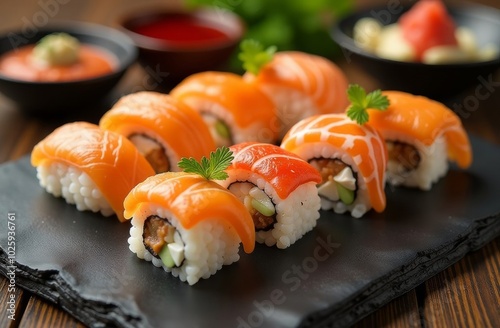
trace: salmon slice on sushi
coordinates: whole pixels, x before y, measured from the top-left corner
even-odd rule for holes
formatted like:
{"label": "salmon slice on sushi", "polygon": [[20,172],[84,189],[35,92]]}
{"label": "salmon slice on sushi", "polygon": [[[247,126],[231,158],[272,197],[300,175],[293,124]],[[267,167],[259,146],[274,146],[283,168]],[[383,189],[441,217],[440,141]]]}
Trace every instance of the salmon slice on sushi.
{"label": "salmon slice on sushi", "polygon": [[321,198],[321,205],[323,210],[333,209],[337,213],[350,212],[353,217],[359,218],[372,208],[377,212],[383,212],[386,206],[385,188],[385,174],[388,156],[384,140],[378,131],[364,122],[360,124],[344,114],[324,114],[305,119],[293,126],[282,141],[281,147],[299,156],[316,168],[321,175],[322,180],[318,187],[318,192]]}
{"label": "salmon slice on sushi", "polygon": [[[132,225],[128,241],[130,250],[140,258],[152,263],[191,285],[210,277],[223,267],[239,260],[239,247],[241,242],[245,252],[249,253],[253,251],[255,244],[255,233],[252,219],[243,204],[225,188],[210,180],[211,177],[203,176],[197,173],[179,172],[166,172],[149,178],[135,187],[125,199],[125,217],[131,220]],[[217,151],[214,157],[218,157],[222,153]]]}
{"label": "salmon slice on sushi", "polygon": [[269,98],[254,85],[246,83],[239,75],[225,72],[203,72],[189,76],[170,92],[172,96],[200,113],[212,134],[217,147],[226,146],[242,142],[253,141],[273,143],[277,141],[280,127],[276,115],[275,106]]}
{"label": "salmon slice on sushi", "polygon": [[[339,112],[343,112],[348,104],[348,100],[345,93],[348,86],[348,80],[340,68],[331,61],[323,57],[302,52],[294,51],[285,51],[273,53],[273,49],[264,51],[262,45],[253,40],[246,40],[241,44],[242,52],[240,56],[247,72],[244,76],[245,80],[256,85],[273,100],[281,123],[281,138],[296,123],[302,119],[315,115]],[[267,56],[267,62],[260,59]]]}
{"label": "salmon slice on sushi", "polygon": [[177,164],[182,157],[193,157],[199,160],[204,156],[209,156],[210,152],[215,150],[215,144],[207,127],[198,112],[179,102],[171,96],[155,92],[143,91],[124,96],[107,112],[102,117],[99,124],[102,129],[119,133],[127,137],[149,161],[157,173],[169,171],[180,171]]}
{"label": "salmon slice on sushi", "polygon": [[105,216],[116,215],[120,221],[124,222],[123,211],[123,201],[133,187],[155,173],[148,161],[140,154],[133,144],[120,134],[102,130],[96,125],[84,122],[67,123],[58,128],[37,144],[34,148],[31,155],[31,163],[37,170],[37,176],[41,185],[50,193],[57,197],[63,197],[68,203],[76,205],[77,209],[81,211],[88,210],[100,213]]}
{"label": "salmon slice on sushi", "polygon": [[232,145],[230,149],[235,157],[231,164],[226,170],[228,178],[219,182],[240,199],[252,216],[256,232],[256,241],[271,246],[275,245],[281,249],[287,248],[316,226],[316,222],[319,217],[320,201],[317,191],[316,184],[321,183],[321,176],[314,168],[298,156],[275,145],[251,142]]}
{"label": "salmon slice on sushi", "polygon": [[433,184],[448,172],[448,161],[455,161],[460,168],[467,168],[472,163],[472,151],[467,134],[461,123],[460,118],[450,109],[438,102],[422,96],[418,96],[398,91],[384,91],[383,93],[390,101],[390,105],[386,111],[377,111],[369,110],[369,124],[379,130],[386,142],[389,155],[387,178],[389,183],[398,186],[416,187],[425,190],[430,190]]}

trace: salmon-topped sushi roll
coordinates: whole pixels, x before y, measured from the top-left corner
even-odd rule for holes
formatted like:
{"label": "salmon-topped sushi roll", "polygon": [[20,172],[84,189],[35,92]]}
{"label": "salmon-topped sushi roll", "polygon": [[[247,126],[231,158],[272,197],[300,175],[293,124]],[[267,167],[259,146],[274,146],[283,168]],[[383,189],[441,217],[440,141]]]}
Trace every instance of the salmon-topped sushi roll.
{"label": "salmon-topped sushi roll", "polygon": [[148,160],[157,173],[169,171],[178,171],[177,162],[183,157],[193,157],[199,160],[204,156],[208,156],[215,148],[215,144],[207,127],[198,112],[181,103],[169,95],[153,92],[143,91],[124,96],[102,117],[99,124],[102,129],[119,133],[127,137]]}
{"label": "salmon-topped sushi roll", "polygon": [[390,184],[417,187],[424,190],[430,190],[433,183],[446,174],[449,160],[454,161],[462,168],[466,168],[472,163],[472,153],[470,143],[467,134],[462,125],[459,117],[450,109],[438,102],[422,96],[418,96],[398,91],[384,91],[383,93],[390,101],[390,105],[386,111],[377,111],[369,110],[369,124],[379,130],[386,142],[389,155],[387,178]]}
{"label": "salmon-topped sushi roll", "polygon": [[130,250],[140,258],[152,262],[155,266],[160,267],[192,285],[196,283],[202,278],[208,278],[223,267],[239,260],[239,244],[242,243],[245,252],[249,253],[253,251],[255,244],[255,233],[252,218],[242,203],[229,191],[216,183],[196,173],[176,172],[166,172],[149,178],[135,187],[125,199],[125,217],[133,220],[128,241]]}
{"label": "salmon-topped sushi roll", "polygon": [[[342,70],[331,61],[323,57],[297,51],[282,51],[270,56],[269,61],[256,70],[248,71],[244,76],[245,80],[256,85],[271,98],[276,107],[281,124],[281,138],[296,123],[302,119],[315,115],[340,112],[344,111],[348,103],[346,92],[348,81]],[[246,56],[242,53],[240,57],[251,61],[253,56],[257,56],[259,44],[242,43],[243,52],[251,50],[251,55]]]}
{"label": "salmon-topped sushi roll", "polygon": [[169,93],[175,98],[199,112],[205,121],[211,132],[217,147],[226,146],[243,142],[252,141],[273,143],[277,141],[279,129],[279,125],[276,115],[275,107],[271,100],[258,88],[254,85],[246,83],[239,75],[225,72],[205,72],[192,75],[184,80]]}
{"label": "salmon-topped sushi roll", "polygon": [[337,213],[343,213],[349,210],[353,217],[359,218],[372,208],[379,213],[385,209],[386,201],[384,188],[385,184],[385,174],[387,159],[387,152],[384,141],[379,132],[369,125],[360,125],[353,121],[344,114],[324,114],[305,119],[296,124],[288,133],[283,140],[281,147],[298,155],[317,169],[322,177],[322,182],[317,186],[324,210],[333,209]]}
{"label": "salmon-topped sushi roll", "polygon": [[316,222],[319,217],[320,201],[317,191],[316,184],[321,183],[321,176],[313,167],[298,156],[275,145],[260,143],[249,142],[230,146],[234,158],[231,164],[226,170],[229,178],[218,182],[226,187],[242,201],[252,216],[256,232],[256,241],[271,246],[275,245],[279,248],[287,248],[306,233],[316,226]]}
{"label": "salmon-topped sushi roll", "polygon": [[37,176],[41,185],[50,193],[57,197],[62,196],[69,204],[76,204],[77,209],[81,211],[88,210],[95,212],[100,212],[105,216],[116,214],[120,221],[124,221],[123,212],[123,201],[133,187],[155,173],[148,161],[140,154],[133,144],[120,134],[102,130],[96,125],[84,122],[67,123],[58,128],[37,144],[34,148],[31,155],[31,164],[37,168]]}
{"label": "salmon-topped sushi roll", "polygon": [[292,127],[283,140],[281,146],[285,149],[297,154],[307,161],[319,171],[322,177],[322,181],[318,186],[318,192],[322,201],[322,209],[327,210],[332,208],[337,213],[343,213],[349,210],[353,217],[359,218],[372,208],[377,212],[381,212],[386,208],[385,183],[385,177],[388,155],[384,140],[379,132],[371,126],[366,124],[369,118],[368,109],[386,110],[389,105],[389,100],[378,90],[366,94],[365,90],[358,85],[350,85],[346,92],[351,103],[345,114],[325,114],[311,117],[303,120]]}

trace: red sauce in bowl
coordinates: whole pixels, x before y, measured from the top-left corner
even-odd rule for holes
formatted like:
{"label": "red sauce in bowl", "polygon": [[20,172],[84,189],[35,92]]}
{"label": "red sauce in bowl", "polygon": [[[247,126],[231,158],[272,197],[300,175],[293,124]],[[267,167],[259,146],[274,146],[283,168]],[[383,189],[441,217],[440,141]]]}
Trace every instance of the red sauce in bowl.
{"label": "red sauce in bowl", "polygon": [[118,62],[112,54],[93,46],[82,44],[79,50],[79,58],[77,62],[71,65],[65,66],[42,66],[35,64],[31,57],[31,55],[34,45],[28,45],[6,53],[0,57],[0,73],[13,78],[26,81],[39,82],[58,82],[82,80],[101,76],[109,73],[116,69]]}
{"label": "red sauce in bowl", "polygon": [[189,47],[197,46],[201,44],[216,44],[230,40],[229,35],[209,23],[205,22],[201,19],[194,16],[182,15],[171,15],[162,17],[160,16],[155,19],[146,21],[139,24],[135,24],[130,28],[134,32],[149,37],[162,40],[174,45]]}

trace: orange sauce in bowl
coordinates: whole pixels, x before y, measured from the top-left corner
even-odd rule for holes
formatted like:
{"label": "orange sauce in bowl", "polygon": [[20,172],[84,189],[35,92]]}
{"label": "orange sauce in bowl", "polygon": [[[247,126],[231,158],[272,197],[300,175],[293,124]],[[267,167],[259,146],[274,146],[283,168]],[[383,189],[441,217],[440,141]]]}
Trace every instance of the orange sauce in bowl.
{"label": "orange sauce in bowl", "polygon": [[98,77],[109,73],[116,69],[118,62],[116,58],[111,54],[99,48],[85,44],[81,44],[79,50],[79,57],[77,62],[73,64],[65,66],[46,66],[35,63],[31,57],[34,45],[28,45],[6,53],[0,57],[0,74],[16,79],[35,82],[63,82],[80,80]]}

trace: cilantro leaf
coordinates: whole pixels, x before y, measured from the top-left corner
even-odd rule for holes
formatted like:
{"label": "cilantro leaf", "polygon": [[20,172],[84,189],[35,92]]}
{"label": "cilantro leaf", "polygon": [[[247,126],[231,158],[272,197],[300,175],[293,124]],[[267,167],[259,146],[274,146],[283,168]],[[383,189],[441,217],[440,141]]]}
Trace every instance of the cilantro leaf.
{"label": "cilantro leaf", "polygon": [[177,165],[187,173],[195,173],[200,175],[208,180],[225,180],[228,176],[225,170],[231,163],[234,158],[233,154],[228,147],[220,147],[215,152],[211,152],[209,159],[203,157],[199,163],[193,158],[182,158]]}
{"label": "cilantro leaf", "polygon": [[367,108],[379,109],[380,110],[385,110],[388,108],[389,104],[389,100],[386,96],[382,95],[382,94],[381,90],[375,90],[367,95],[366,99],[367,103]]}
{"label": "cilantro leaf", "polygon": [[272,60],[273,56],[277,49],[275,46],[269,47],[266,49],[264,49],[263,45],[257,41],[252,39],[248,39],[241,42],[240,47],[241,51],[238,57],[243,63],[243,67],[246,71],[251,73],[257,75],[261,68]]}
{"label": "cilantro leaf", "polygon": [[349,118],[354,121],[361,125],[365,124],[369,120],[368,109],[382,110],[386,110],[390,104],[389,100],[386,96],[382,94],[381,90],[376,90],[368,94],[366,92],[362,87],[356,84],[351,84],[347,90],[348,98],[351,103],[346,113]]}
{"label": "cilantro leaf", "polygon": [[347,114],[347,116],[352,120],[357,122],[357,123],[361,125],[365,123],[369,120],[369,117],[367,111],[363,107],[356,104],[354,104],[348,109]]}
{"label": "cilantro leaf", "polygon": [[366,97],[366,93],[364,89],[360,86],[356,84],[350,84],[347,91],[349,101],[353,104],[357,104],[363,106],[363,102]]}

